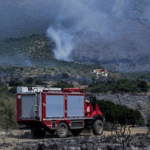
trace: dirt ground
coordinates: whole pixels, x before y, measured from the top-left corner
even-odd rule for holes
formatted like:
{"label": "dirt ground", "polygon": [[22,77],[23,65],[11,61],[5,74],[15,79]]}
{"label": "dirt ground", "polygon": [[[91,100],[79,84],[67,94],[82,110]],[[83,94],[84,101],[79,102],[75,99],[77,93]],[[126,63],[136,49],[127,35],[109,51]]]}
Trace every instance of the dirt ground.
{"label": "dirt ground", "polygon": [[[5,140],[5,143],[11,143],[11,147],[7,148],[6,147],[5,150],[13,150],[13,147],[15,147],[16,143],[24,142],[35,141],[44,141],[42,140],[46,141],[52,138],[55,139],[59,139],[54,135],[55,136],[47,135],[46,138],[42,139],[32,139],[31,135],[29,130],[23,130],[25,131],[20,131],[21,134],[23,134],[19,137],[12,137],[4,136],[0,136],[0,143],[4,143]],[[126,128],[125,134],[129,134],[129,133],[131,130],[131,135],[134,135],[138,133],[141,134],[146,134],[148,131],[147,127],[131,127],[129,132],[129,130],[130,129]],[[113,134],[114,135],[116,135],[116,131],[119,135],[120,133],[120,128],[117,129],[119,130],[108,131],[104,131],[102,135],[99,137],[104,136],[109,136]],[[92,132],[92,131],[90,132],[82,132],[77,138],[79,137],[82,138],[85,136],[94,136]],[[75,138],[70,134],[72,133],[69,133],[67,138]],[[4,149],[3,147],[2,149],[0,149],[1,150]],[[19,130],[18,131],[19,133]]]}

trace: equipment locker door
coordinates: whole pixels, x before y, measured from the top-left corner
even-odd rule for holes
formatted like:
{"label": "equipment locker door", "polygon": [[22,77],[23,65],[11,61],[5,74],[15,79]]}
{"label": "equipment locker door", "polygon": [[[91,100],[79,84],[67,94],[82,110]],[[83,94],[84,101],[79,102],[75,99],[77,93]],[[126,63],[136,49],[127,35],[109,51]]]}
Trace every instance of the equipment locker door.
{"label": "equipment locker door", "polygon": [[84,118],[84,96],[78,96],[72,95],[74,96],[67,96],[67,104],[68,114],[68,118]]}
{"label": "equipment locker door", "polygon": [[46,95],[46,117],[47,119],[60,118],[64,118],[64,95]]}
{"label": "equipment locker door", "polygon": [[22,115],[22,119],[35,119],[35,110],[36,98],[37,98],[35,94],[30,95],[32,94],[28,95],[22,95],[21,97],[22,113],[21,113]]}

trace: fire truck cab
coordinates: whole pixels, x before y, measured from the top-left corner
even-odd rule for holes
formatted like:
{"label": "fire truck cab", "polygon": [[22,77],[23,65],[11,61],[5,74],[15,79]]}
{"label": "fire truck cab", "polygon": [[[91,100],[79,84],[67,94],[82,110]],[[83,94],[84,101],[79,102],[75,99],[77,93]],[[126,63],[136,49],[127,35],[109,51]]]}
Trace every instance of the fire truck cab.
{"label": "fire truck cab", "polygon": [[17,122],[21,125],[25,125],[27,129],[31,129],[32,135],[35,137],[44,137],[46,131],[52,134],[56,133],[58,137],[66,137],[69,130],[75,136],[79,135],[83,129],[92,129],[95,135],[101,135],[103,132],[104,119],[97,103],[96,102],[96,98],[90,94],[78,88],[67,88],[63,90],[60,88],[54,88],[34,87],[30,88],[26,87],[17,87],[17,93],[16,98],[17,104],[16,109],[17,107]]}

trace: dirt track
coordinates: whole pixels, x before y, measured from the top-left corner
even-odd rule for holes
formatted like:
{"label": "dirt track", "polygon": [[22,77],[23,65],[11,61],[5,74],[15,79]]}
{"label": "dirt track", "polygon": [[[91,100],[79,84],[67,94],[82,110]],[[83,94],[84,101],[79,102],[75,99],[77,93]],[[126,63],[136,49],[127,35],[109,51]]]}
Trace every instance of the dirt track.
{"label": "dirt track", "polygon": [[[57,136],[53,136],[47,135],[46,138],[42,139],[32,139],[31,136],[30,131],[22,131],[20,132],[24,135],[20,135],[19,139],[16,135],[16,137],[0,136],[0,143],[4,143],[3,142],[4,139],[5,143],[11,143],[12,147],[11,145],[11,148],[5,148],[5,150],[9,150],[13,149],[13,148],[16,144],[17,143],[25,142],[34,141],[44,141],[42,140],[47,141],[47,140],[52,138],[55,139],[59,139],[55,137]],[[131,132],[131,135],[134,135],[138,133],[142,133],[146,134],[148,131],[149,130],[145,127],[132,127],[130,128]],[[113,134],[116,134],[116,131],[119,133],[120,133],[119,130],[120,132],[119,128],[118,130],[114,131],[104,131],[102,136],[109,136]],[[94,136],[92,132],[84,132],[86,133],[81,133],[80,136],[77,137],[83,138],[85,135],[90,136]],[[72,138],[74,137],[70,134],[72,133],[69,133],[67,138],[71,139]],[[130,133],[129,132],[128,128],[126,128],[126,134]]]}

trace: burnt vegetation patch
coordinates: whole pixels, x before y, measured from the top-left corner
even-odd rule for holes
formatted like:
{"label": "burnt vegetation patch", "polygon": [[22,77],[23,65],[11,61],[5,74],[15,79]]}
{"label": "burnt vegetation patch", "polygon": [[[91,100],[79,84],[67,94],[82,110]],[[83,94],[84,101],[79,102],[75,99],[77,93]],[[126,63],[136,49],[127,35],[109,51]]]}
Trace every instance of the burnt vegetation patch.
{"label": "burnt vegetation patch", "polygon": [[[149,146],[150,146],[149,135],[143,134],[138,134],[134,136],[126,135],[120,135],[114,134],[114,135],[107,137],[104,136],[98,137],[85,136],[80,138],[75,138],[57,139],[50,139],[43,141],[30,142],[18,143],[16,147],[15,146],[15,150],[23,149],[26,150],[49,150],[61,150],[59,149],[68,150],[110,150],[130,150],[137,149],[144,150],[148,150]],[[1,148],[3,146],[2,144]]]}

